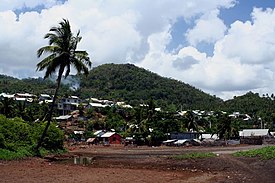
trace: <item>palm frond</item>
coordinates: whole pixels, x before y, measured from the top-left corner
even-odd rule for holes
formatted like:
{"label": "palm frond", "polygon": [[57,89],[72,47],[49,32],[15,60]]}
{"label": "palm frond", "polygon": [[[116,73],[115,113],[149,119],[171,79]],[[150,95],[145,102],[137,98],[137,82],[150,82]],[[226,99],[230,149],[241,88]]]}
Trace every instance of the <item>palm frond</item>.
{"label": "palm frond", "polygon": [[91,62],[86,51],[77,51],[77,44],[81,41],[82,37],[81,38],[79,30],[74,37],[72,34],[70,24],[67,19],[63,19],[57,27],[52,27],[48,33],[43,37],[49,40],[49,45],[39,48],[36,55],[40,58],[42,54],[49,54],[51,55],[45,58],[37,64],[37,71],[41,71],[46,69],[44,78],[47,78],[59,68],[58,72],[62,74],[65,68],[66,70],[65,77],[67,77],[71,71],[70,66],[72,65],[76,69],[78,73],[84,72],[87,75],[91,66]]}
{"label": "palm frond", "polygon": [[50,53],[48,54],[56,53],[59,48],[58,46],[43,46],[45,47],[41,47],[41,48],[37,50],[37,54],[38,58],[41,57],[42,54],[46,54]]}

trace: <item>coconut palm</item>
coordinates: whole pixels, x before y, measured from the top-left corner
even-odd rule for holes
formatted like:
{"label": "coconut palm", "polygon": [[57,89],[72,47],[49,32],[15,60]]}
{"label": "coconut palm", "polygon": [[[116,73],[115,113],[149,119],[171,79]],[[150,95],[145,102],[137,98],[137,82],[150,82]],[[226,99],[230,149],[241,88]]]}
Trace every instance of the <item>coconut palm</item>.
{"label": "coconut palm", "polygon": [[66,71],[64,77],[65,79],[69,75],[71,66],[75,68],[78,73],[84,73],[86,76],[89,72],[89,68],[91,67],[91,62],[86,51],[80,51],[76,50],[79,42],[81,41],[82,37],[80,37],[80,31],[77,32],[76,36],[73,35],[69,21],[65,19],[60,22],[58,27],[52,27],[48,33],[43,37],[49,40],[49,45],[43,47],[37,50],[37,55],[39,59],[43,54],[48,54],[48,56],[42,59],[37,65],[37,71],[46,70],[44,77],[44,79],[49,77],[57,72],[57,78],[56,82],[57,84],[56,89],[54,95],[52,104],[50,108],[46,126],[36,147],[37,152],[40,147],[46,134],[48,128],[50,124],[52,118],[53,110],[56,100],[61,81],[64,71]]}
{"label": "coconut palm", "polygon": [[7,117],[14,117],[14,109],[15,103],[13,99],[14,98],[7,98],[5,97],[4,99],[0,101],[0,113],[4,114]]}
{"label": "coconut palm", "polygon": [[188,131],[198,131],[198,125],[196,115],[190,110],[188,110],[185,115],[185,117],[187,121],[186,128],[187,126]]}
{"label": "coconut palm", "polygon": [[225,114],[221,114],[223,115],[218,116],[218,119],[219,123],[217,125],[216,134],[218,134],[219,138],[222,139],[227,140],[231,138],[237,137],[239,133],[239,129],[240,125],[238,119],[236,119],[232,118]]}

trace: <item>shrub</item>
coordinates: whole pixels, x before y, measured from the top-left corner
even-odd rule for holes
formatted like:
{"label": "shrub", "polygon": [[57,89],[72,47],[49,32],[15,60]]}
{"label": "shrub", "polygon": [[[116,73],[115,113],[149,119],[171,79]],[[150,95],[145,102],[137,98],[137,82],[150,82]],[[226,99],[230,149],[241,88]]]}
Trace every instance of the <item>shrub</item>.
{"label": "shrub", "polygon": [[[0,159],[17,159],[25,157],[34,155],[33,150],[44,129],[46,124],[42,123],[31,125],[24,121],[20,118],[9,119],[2,115],[0,115]],[[64,136],[63,132],[59,129],[53,124],[51,124],[48,130],[41,149],[41,155],[45,154],[49,152],[57,152],[60,150],[64,150],[63,145]]]}
{"label": "shrub", "polygon": [[[63,140],[64,142],[64,135],[63,131],[56,127],[55,124],[52,123],[49,127],[46,135],[43,142],[41,147],[45,148],[47,150],[51,151],[55,151],[59,149],[64,149],[63,144],[64,146]],[[41,123],[43,124],[36,124],[33,129],[33,133],[35,142],[37,142],[44,130],[46,123]]]}

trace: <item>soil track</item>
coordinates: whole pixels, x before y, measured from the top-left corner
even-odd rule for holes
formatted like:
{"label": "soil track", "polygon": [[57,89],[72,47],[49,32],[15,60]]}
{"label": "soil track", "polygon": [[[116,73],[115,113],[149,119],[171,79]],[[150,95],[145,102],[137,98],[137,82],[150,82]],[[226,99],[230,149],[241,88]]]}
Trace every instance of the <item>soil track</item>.
{"label": "soil track", "polygon": [[[240,150],[245,150],[253,148],[259,148],[263,146],[247,146],[225,147],[181,147],[177,148],[171,147],[159,147],[155,148],[145,147],[130,148],[120,147],[107,147],[94,146],[83,149],[74,147],[67,156],[57,157],[52,157],[49,159],[41,159],[33,158],[25,160],[15,161],[0,161],[0,182],[107,182],[109,183],[118,182],[194,182],[198,183],[202,182],[206,183],[215,182],[257,182],[270,183],[275,181],[275,160],[261,160],[258,158],[239,158],[233,157],[230,153]],[[176,160],[168,157],[172,155],[182,154],[190,152],[214,152],[220,155],[216,157],[211,158],[184,160]],[[87,166],[73,164],[73,156],[84,156],[93,158],[92,163]]]}

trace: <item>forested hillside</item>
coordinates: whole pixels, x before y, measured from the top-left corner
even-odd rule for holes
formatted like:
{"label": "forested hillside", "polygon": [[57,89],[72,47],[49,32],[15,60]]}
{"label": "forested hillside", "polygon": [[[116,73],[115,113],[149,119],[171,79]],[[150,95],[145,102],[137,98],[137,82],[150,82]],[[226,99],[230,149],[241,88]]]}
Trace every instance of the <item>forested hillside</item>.
{"label": "forested hillside", "polygon": [[263,116],[268,116],[271,117],[275,111],[274,112],[275,107],[275,103],[273,95],[269,97],[268,95],[263,97],[262,97],[257,93],[256,93],[249,92],[244,95],[236,97],[233,98],[235,99],[228,100],[224,102],[224,106],[222,108],[227,111],[232,112],[237,111],[243,113],[247,113],[252,116],[257,115],[261,115],[262,117],[264,112],[267,114]]}
{"label": "forested hillside", "polygon": [[[22,79],[22,80],[8,76],[4,75],[0,75],[0,93],[8,93],[12,94],[17,93],[25,93],[40,94],[42,93],[53,94],[55,90],[56,84],[52,81],[48,79],[47,80],[43,80],[43,78],[39,78],[35,79],[36,78],[30,78]],[[70,90],[68,85],[62,85],[62,86],[59,93],[64,94],[68,92],[68,94],[73,93]]]}
{"label": "forested hillside", "polygon": [[[87,77],[78,75],[70,76],[68,80],[64,80],[65,85],[63,84],[59,93],[61,95],[76,95],[84,99],[85,98],[92,97],[117,101],[125,101],[133,106],[144,102],[145,103],[152,99],[157,105],[159,107],[166,109],[183,110],[190,109],[213,110],[222,110],[230,112],[238,111],[242,113],[248,113],[251,115],[255,115],[261,113],[273,113],[273,109],[275,108],[274,95],[272,94],[269,96],[261,97],[259,94],[250,92],[246,94],[224,102],[220,99],[210,95],[183,82],[168,78],[165,78],[142,68],[137,67],[131,64],[105,64],[92,69]],[[43,80],[43,78],[32,78],[22,79],[22,80],[8,76],[0,75],[0,92],[10,93],[25,92],[36,94],[44,93],[53,94],[55,87],[54,79],[50,80]],[[73,86],[77,86],[80,85],[76,90],[72,90]]]}
{"label": "forested hillside", "polygon": [[182,108],[183,109],[211,109],[215,108],[221,104],[222,100],[220,99],[205,93],[189,85],[177,80],[162,77],[145,69],[137,67],[131,64],[106,64],[94,68],[90,73],[88,77],[82,77],[79,91],[83,97],[91,96],[105,99],[126,101],[133,105],[145,102],[151,99],[155,101],[158,106],[166,107],[171,106],[175,107],[178,109]]}

